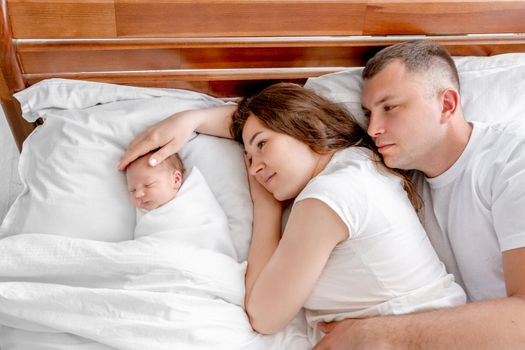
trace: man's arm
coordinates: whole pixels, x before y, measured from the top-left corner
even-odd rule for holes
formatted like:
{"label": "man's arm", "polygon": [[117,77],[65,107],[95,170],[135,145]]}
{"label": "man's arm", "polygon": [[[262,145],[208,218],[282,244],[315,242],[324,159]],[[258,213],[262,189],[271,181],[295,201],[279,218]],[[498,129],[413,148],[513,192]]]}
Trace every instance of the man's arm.
{"label": "man's arm", "polygon": [[473,349],[479,350],[487,349],[525,349],[525,248],[520,248],[503,252],[503,266],[508,297],[500,299],[476,302],[457,307],[410,315],[380,317],[358,320],[345,320],[319,327],[328,333],[313,350],[340,349]]}

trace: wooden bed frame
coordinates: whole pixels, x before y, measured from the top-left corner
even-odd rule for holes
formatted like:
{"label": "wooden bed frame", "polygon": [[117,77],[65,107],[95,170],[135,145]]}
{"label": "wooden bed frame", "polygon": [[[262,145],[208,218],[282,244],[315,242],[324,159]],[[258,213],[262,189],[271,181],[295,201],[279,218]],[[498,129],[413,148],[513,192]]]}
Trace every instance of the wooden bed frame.
{"label": "wooden bed frame", "polygon": [[13,94],[41,80],[54,77],[88,80],[142,86],[185,88],[223,97],[241,96],[273,82],[286,80],[302,83],[309,77],[337,71],[350,66],[361,66],[378,50],[393,43],[428,36],[446,46],[453,55],[491,55],[509,52],[525,52],[525,1],[471,1],[449,0],[419,1],[397,0],[393,1],[283,0],[81,0],[1,0],[0,39],[0,100],[17,145],[21,149],[23,141],[35,126],[24,121]]}

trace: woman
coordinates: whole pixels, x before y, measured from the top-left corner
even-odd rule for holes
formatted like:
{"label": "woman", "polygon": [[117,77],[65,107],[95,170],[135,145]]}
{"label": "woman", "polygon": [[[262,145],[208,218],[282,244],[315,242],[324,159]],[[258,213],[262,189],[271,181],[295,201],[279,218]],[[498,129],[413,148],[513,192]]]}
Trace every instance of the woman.
{"label": "woman", "polygon": [[[274,333],[286,326],[301,308],[305,307],[312,342],[318,342],[322,335],[316,328],[317,322],[392,314],[407,313],[457,305],[465,302],[465,294],[445,270],[431,246],[413,208],[417,199],[409,181],[403,175],[385,167],[370,138],[348,113],[329,101],[302,87],[292,84],[276,84],[251,97],[243,100],[238,107],[228,106],[207,110],[183,112],[160,123],[136,139],[121,162],[121,168],[137,156],[159,146],[165,146],[150,158],[159,161],[180,148],[194,130],[219,136],[230,136],[244,145],[254,208],[253,234],[247,267],[245,306],[253,328],[264,334]],[[290,200],[294,200],[289,218],[281,237],[282,204]]]}

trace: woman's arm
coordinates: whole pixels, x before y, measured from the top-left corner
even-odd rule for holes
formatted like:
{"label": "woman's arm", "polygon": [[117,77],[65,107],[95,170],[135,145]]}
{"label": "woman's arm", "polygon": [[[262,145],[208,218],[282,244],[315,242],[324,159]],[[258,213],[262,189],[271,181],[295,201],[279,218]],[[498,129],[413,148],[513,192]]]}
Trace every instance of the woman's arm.
{"label": "woman's arm", "polygon": [[349,236],[348,229],[336,213],[324,203],[316,199],[306,199],[295,204],[282,237],[280,238],[281,210],[267,198],[263,199],[254,195],[252,187],[252,197],[254,197],[254,227],[246,277],[246,310],[253,328],[262,334],[272,334],[286,326],[302,307],[311,293],[334,247]]}
{"label": "woman's arm", "polygon": [[160,147],[158,151],[151,155],[149,161],[150,165],[154,166],[173,154],[179,151],[182,147],[189,139],[193,131],[221,137],[230,138],[229,129],[231,122],[231,118],[237,107],[236,105],[227,105],[213,108],[196,110],[190,110],[177,113],[154,125],[146,130],[135,138],[129,145],[118,166],[119,170],[124,170],[129,163],[141,156]]}

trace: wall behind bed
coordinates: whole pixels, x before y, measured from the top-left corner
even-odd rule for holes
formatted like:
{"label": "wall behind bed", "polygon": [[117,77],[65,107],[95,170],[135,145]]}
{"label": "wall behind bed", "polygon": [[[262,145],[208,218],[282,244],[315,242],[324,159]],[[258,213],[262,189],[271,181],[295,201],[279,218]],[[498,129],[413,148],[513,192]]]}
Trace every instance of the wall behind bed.
{"label": "wall behind bed", "polygon": [[19,153],[5,118],[2,110],[0,108],[0,191],[0,223],[2,222],[9,208],[14,201],[16,197],[21,191],[22,187],[18,174],[18,165]]}

